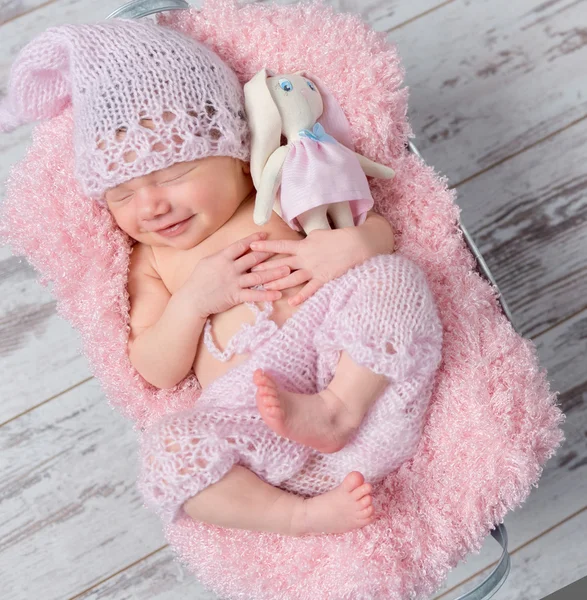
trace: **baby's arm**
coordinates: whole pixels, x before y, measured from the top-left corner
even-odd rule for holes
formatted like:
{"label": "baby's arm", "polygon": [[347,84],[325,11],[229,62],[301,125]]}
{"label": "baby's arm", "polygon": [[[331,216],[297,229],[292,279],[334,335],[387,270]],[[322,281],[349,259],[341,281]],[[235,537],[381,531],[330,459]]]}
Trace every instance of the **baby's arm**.
{"label": "baby's arm", "polygon": [[132,364],[145,380],[159,388],[171,388],[181,381],[191,370],[196,354],[198,344],[206,319],[198,314],[193,308],[194,300],[189,288],[184,286],[171,295],[152,265],[152,249],[148,246],[136,244],[131,255],[128,288],[131,307],[130,314],[129,357]]}
{"label": "baby's arm", "polygon": [[199,339],[208,316],[219,313],[244,302],[270,302],[281,298],[280,291],[254,290],[249,288],[283,277],[289,273],[289,267],[276,267],[260,273],[248,273],[249,269],[269,257],[271,252],[248,252],[252,241],[266,238],[265,232],[257,232],[216,253],[201,259],[181,288],[171,295],[154,269],[150,253],[152,248],[141,245],[132,253],[128,287],[131,304],[131,330],[129,340],[129,357],[132,364],[147,381],[156,387],[169,388],[180,382],[190,371],[196,356]]}

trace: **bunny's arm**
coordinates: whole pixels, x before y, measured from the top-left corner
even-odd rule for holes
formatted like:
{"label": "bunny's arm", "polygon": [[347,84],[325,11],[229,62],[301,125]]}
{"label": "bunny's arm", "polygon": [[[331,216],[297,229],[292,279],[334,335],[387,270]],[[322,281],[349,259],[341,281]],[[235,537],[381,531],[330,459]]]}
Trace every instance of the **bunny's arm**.
{"label": "bunny's arm", "polygon": [[269,221],[274,205],[276,194],[280,184],[282,168],[290,147],[287,145],[278,148],[271,154],[261,174],[261,179],[257,193],[253,217],[255,224],[259,225],[263,225]]}
{"label": "bunny's arm", "polygon": [[395,175],[394,170],[382,164],[373,161],[356,152],[354,153],[366,175],[386,179],[392,179]]}

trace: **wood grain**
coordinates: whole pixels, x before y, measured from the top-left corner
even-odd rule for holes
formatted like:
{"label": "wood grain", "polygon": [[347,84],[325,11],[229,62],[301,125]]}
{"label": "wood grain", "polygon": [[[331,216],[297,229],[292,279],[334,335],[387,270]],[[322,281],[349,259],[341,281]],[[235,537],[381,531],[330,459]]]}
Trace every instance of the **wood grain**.
{"label": "wood grain", "polygon": [[11,256],[7,246],[0,249],[0,363],[3,374],[0,378],[0,424],[7,421],[86,379],[91,376],[86,359],[81,354],[81,339],[71,325],[56,313],[56,301],[47,290],[36,281],[36,273],[25,259]]}
{"label": "wood grain", "polygon": [[218,597],[195,580],[191,574],[175,559],[172,551],[168,546],[101,584],[97,585],[87,592],[80,595],[74,600],[119,600],[131,598],[154,600],[216,600]]}
{"label": "wood grain", "polygon": [[112,411],[105,401],[96,380],[92,380],[4,426],[0,438],[0,500],[2,511],[0,522],[0,598],[32,598],[57,599],[68,598],[165,545],[158,519],[144,508],[135,486],[136,439],[130,423]]}
{"label": "wood grain", "polygon": [[42,0],[0,0],[0,26],[7,22],[16,18],[28,12],[37,8],[42,4]]}
{"label": "wood grain", "polygon": [[406,82],[410,89],[409,114],[416,137],[415,142],[428,161],[455,184],[525,148],[587,114],[587,80],[584,76],[584,66],[587,61],[587,40],[584,17],[587,13],[587,0],[553,0],[545,3],[532,0],[478,0],[474,2],[458,0],[411,23],[393,33],[390,38],[398,44],[406,72]]}
{"label": "wood grain", "polygon": [[[554,328],[537,337],[534,341],[537,348],[541,366],[547,369],[552,389],[563,394],[580,386],[587,379],[587,310],[573,316]],[[562,405],[565,410],[571,406],[566,403]]]}
{"label": "wood grain", "polygon": [[585,169],[585,149],[587,142],[587,118],[574,126],[489,171],[458,187],[461,218],[491,270],[514,316],[514,323],[524,336],[533,337],[587,307],[587,173]]}

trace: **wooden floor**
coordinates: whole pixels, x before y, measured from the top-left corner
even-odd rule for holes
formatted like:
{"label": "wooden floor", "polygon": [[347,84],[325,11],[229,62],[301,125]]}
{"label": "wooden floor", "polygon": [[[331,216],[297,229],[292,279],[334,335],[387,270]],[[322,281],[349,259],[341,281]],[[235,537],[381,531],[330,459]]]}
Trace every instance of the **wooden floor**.
{"label": "wooden floor", "polygon": [[[481,250],[513,312],[515,327],[535,343],[566,416],[564,445],[546,465],[542,478],[524,506],[506,516],[512,560],[511,574],[495,600],[537,600],[587,575],[587,220],[587,0],[335,0],[337,8],[357,12],[399,45],[410,89],[410,116],[419,150],[458,190],[462,221]],[[213,599],[175,562],[162,536],[158,519],[144,508],[136,490],[135,438],[130,425],[108,406],[79,349],[78,335],[56,313],[54,299],[36,282],[34,270],[5,247],[0,249],[0,591],[1,599]],[[102,19],[123,2],[119,0],[0,0],[0,86],[5,86],[10,62],[25,43],[51,25]],[[449,600],[474,587],[499,556],[499,545],[489,536],[481,553],[453,571],[437,596]],[[0,180],[4,181],[10,164],[23,155],[31,130],[26,128],[0,138]]]}

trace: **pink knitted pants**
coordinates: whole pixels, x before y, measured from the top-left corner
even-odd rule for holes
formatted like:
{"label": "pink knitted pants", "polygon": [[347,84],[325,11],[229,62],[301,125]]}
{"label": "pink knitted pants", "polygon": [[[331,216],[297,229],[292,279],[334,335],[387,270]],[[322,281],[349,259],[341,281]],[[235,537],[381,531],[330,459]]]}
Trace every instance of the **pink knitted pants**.
{"label": "pink knitted pants", "polygon": [[[249,358],[211,383],[201,394],[192,410],[166,416],[145,432],[141,439],[141,464],[138,486],[147,506],[152,507],[165,522],[174,521],[186,500],[220,479],[236,464],[246,466],[268,483],[305,496],[312,496],[332,489],[352,470],[359,470],[368,482],[375,483],[414,455],[420,438],[437,368],[441,360],[442,326],[424,273],[415,263],[398,254],[373,257],[325,285],[302,305],[280,328],[263,313],[247,334]],[[310,395],[325,388],[332,378],[342,350],[346,350],[355,362],[389,378],[389,384],[370,409],[357,433],[345,447],[336,453],[324,454],[275,434],[262,420],[255,402],[256,388],[251,374],[258,368],[264,368],[284,389]]]}

